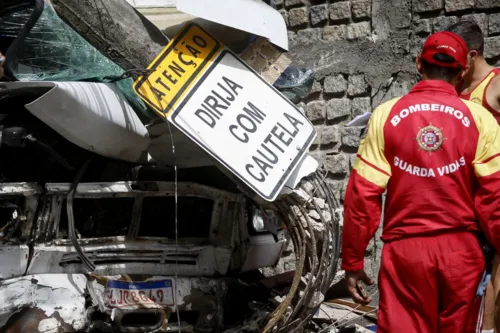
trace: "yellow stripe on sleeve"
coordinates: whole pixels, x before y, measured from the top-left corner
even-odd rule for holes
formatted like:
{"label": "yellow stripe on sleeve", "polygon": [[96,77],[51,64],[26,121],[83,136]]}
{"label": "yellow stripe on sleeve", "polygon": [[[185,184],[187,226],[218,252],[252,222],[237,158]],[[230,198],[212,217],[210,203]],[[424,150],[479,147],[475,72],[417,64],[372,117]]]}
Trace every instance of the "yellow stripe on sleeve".
{"label": "yellow stripe on sleeve", "polygon": [[500,128],[497,122],[491,113],[482,106],[470,101],[462,100],[470,110],[479,133],[475,157],[473,162],[475,173],[478,177],[484,177],[500,171]]}
{"label": "yellow stripe on sleeve", "polygon": [[384,126],[393,107],[400,98],[395,98],[378,106],[374,111],[369,121],[367,134],[365,138],[361,140],[360,145],[354,167],[361,176],[371,182],[385,188],[389,180],[391,173],[391,168],[384,154],[385,145],[384,132]]}
{"label": "yellow stripe on sleeve", "polygon": [[364,161],[358,157],[357,157],[354,164],[354,168],[360,176],[364,178],[374,184],[380,187],[385,188],[389,182],[390,176],[368,164]]}

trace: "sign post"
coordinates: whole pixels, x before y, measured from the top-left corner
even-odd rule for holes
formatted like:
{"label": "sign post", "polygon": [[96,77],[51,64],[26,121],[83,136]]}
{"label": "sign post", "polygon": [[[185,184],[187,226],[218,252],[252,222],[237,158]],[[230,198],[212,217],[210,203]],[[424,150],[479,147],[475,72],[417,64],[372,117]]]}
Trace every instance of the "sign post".
{"label": "sign post", "polygon": [[[153,83],[159,77],[157,71],[144,78],[139,78],[136,85],[142,91],[153,91],[153,94],[138,94],[150,105],[156,105],[157,111],[164,107],[160,114],[167,115],[167,119],[192,140],[265,200],[272,201],[278,196],[286,182],[303,158],[316,136],[316,130],[307,118],[291,102],[229,50],[223,49],[207,61],[195,57],[191,59],[201,70],[183,78],[185,87],[182,93],[154,85],[159,92],[154,92],[148,83],[153,77]],[[189,34],[185,29],[201,29],[197,25],[186,26],[172,42],[183,46],[188,42],[182,40],[182,36],[189,36],[194,41],[193,34]],[[176,49],[171,47],[163,59],[180,59],[179,55],[171,55]],[[156,62],[156,68],[169,68],[163,64],[160,55]],[[215,43],[207,45],[207,49],[214,49]],[[190,61],[184,57],[185,63]],[[204,52],[208,56],[212,53]]]}

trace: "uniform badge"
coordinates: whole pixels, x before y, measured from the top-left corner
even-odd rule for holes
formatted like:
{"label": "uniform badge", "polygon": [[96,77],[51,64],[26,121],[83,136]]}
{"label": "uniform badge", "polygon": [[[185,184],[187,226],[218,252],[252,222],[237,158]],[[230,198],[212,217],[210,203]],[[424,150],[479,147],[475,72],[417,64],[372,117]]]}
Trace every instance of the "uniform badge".
{"label": "uniform badge", "polygon": [[416,139],[420,148],[421,149],[426,151],[430,153],[439,149],[446,138],[443,135],[442,130],[434,126],[430,125],[420,129],[417,135]]}

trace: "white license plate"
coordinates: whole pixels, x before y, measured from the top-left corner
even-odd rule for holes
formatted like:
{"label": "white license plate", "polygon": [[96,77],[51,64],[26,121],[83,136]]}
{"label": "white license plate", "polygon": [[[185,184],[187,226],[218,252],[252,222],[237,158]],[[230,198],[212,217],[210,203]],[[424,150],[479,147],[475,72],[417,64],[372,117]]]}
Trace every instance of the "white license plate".
{"label": "white license plate", "polygon": [[132,282],[111,280],[107,282],[106,289],[106,295],[108,306],[116,308],[154,304],[169,306],[174,306],[172,280],[153,281],[145,282]]}

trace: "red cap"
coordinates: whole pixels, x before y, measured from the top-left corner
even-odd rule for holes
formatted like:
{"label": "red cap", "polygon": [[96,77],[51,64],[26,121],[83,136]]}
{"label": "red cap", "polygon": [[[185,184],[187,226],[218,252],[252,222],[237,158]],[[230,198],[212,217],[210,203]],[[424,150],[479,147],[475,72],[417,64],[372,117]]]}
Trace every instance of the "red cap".
{"label": "red cap", "polygon": [[[465,68],[467,64],[468,47],[464,40],[459,36],[451,32],[443,31],[431,35],[424,43],[421,55],[421,59],[432,64],[444,67],[461,68]],[[439,56],[438,54],[442,54],[444,56]]]}

